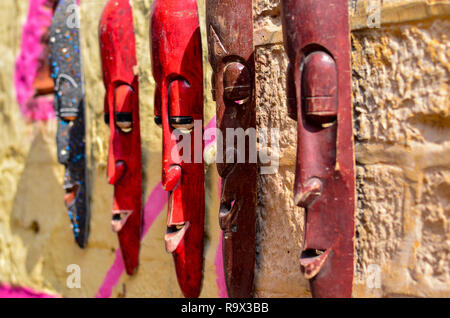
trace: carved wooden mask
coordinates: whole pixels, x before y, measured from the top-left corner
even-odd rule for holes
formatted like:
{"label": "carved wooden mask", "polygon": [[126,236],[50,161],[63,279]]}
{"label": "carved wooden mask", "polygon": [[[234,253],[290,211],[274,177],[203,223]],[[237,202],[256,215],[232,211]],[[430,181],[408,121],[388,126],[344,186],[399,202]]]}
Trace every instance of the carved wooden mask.
{"label": "carved wooden mask", "polygon": [[245,154],[245,160],[240,163],[237,159],[242,156],[243,149],[236,149],[236,142],[233,148],[225,142],[228,138],[235,139],[227,129],[241,128],[245,131],[250,128],[256,128],[256,117],[254,91],[254,60],[252,6],[252,0],[206,0],[209,55],[210,63],[213,69],[213,95],[217,104],[217,125],[223,135],[223,145],[218,144],[218,153],[222,153],[228,158],[218,158],[217,168],[222,179],[222,191],[219,218],[221,227],[224,232],[223,241],[223,249],[225,276],[229,297],[252,297],[253,291],[255,252],[257,172],[257,163],[250,163],[249,149],[255,149],[256,145],[250,145],[251,139],[246,137]]}
{"label": "carved wooden mask", "polygon": [[49,38],[51,71],[55,84],[55,93],[54,106],[58,121],[57,136],[57,150],[59,162],[65,166],[65,172],[64,187],[66,192],[65,199],[76,242],[81,247],[86,247],[89,233],[89,203],[87,187],[87,179],[85,145],[85,124],[84,89],[82,63],[80,49],[80,30],[76,28],[69,28],[66,21],[71,12],[67,10],[69,6],[77,5],[75,0],[60,0],[55,10],[52,22]]}
{"label": "carved wooden mask", "polygon": [[352,293],[354,262],[354,234],[355,188],[351,92],[350,43],[347,0],[318,1],[314,0],[282,0],[282,15],[286,49],[290,60],[290,74],[288,84],[291,93],[295,92],[294,101],[291,105],[298,110],[290,112],[298,122],[297,167],[294,191],[296,205],[306,208],[306,224],[303,250],[300,260],[301,268],[306,278],[310,280],[313,297],[351,297]]}
{"label": "carved wooden mask", "polygon": [[[189,298],[198,297],[201,289],[203,265],[203,248],[205,201],[204,185],[203,138],[203,84],[202,51],[197,4],[195,0],[156,0],[153,5],[151,17],[151,43],[153,74],[156,82],[155,105],[155,122],[163,128],[163,143],[162,184],[164,189],[169,192],[169,202],[167,224],[167,231],[165,235],[166,250],[173,254],[178,281],[183,294]],[[191,138],[186,147],[180,150],[176,139],[185,140]]]}
{"label": "carved wooden mask", "polygon": [[110,184],[114,185],[114,196],[112,212],[112,225],[113,231],[117,232],[127,273],[131,275],[135,272],[138,264],[142,218],[141,214],[142,204],[141,140],[140,133],[139,108],[139,86],[132,9],[128,0],[110,0],[106,5],[103,11],[99,27],[101,53],[103,69],[103,77],[106,91],[105,100],[105,122],[110,126],[110,138],[107,173]]}

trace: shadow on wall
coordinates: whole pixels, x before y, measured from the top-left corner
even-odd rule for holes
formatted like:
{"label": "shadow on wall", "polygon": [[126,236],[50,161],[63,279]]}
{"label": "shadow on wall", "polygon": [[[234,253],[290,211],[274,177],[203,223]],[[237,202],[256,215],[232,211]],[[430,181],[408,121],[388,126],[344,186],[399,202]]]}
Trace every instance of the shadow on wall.
{"label": "shadow on wall", "polygon": [[[57,176],[55,175],[56,155],[50,148],[43,131],[39,130],[32,143],[25,163],[25,167],[19,181],[13,206],[10,224],[12,232],[17,235],[22,239],[24,245],[27,249],[25,264],[27,273],[31,273],[43,261],[45,252],[52,243],[51,234],[57,223],[61,223],[68,228],[68,232],[70,231],[68,218],[64,217],[65,207],[62,199],[58,200],[57,198],[63,198],[64,194],[60,183]],[[67,240],[72,239],[71,235],[67,235]]]}

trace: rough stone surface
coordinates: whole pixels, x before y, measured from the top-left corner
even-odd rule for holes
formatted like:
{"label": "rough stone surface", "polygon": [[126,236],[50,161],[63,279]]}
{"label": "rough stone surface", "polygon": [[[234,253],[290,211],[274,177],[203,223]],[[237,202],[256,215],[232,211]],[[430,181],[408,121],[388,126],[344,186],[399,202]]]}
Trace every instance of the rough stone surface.
{"label": "rough stone surface", "polygon": [[[375,30],[354,32],[352,37],[353,51],[353,89],[354,97],[358,200],[357,219],[357,234],[356,295],[363,296],[377,295],[382,296],[449,296],[450,290],[450,182],[450,109],[449,100],[450,46],[447,38],[450,31],[450,20],[435,19],[431,21],[390,26]],[[381,267],[381,286],[379,290],[367,288],[367,269],[372,263]]]}
{"label": "rough stone surface", "polygon": [[258,127],[266,127],[272,129],[278,129],[280,133],[279,147],[280,157],[280,166],[276,174],[260,174],[258,184],[258,205],[257,258],[255,290],[258,297],[303,297],[308,294],[306,287],[308,283],[301,274],[298,261],[301,251],[304,211],[293,204],[292,191],[295,174],[295,158],[296,122],[287,117],[287,109],[285,96],[287,60],[281,45],[266,47],[257,47],[256,52],[256,85],[257,123]]}

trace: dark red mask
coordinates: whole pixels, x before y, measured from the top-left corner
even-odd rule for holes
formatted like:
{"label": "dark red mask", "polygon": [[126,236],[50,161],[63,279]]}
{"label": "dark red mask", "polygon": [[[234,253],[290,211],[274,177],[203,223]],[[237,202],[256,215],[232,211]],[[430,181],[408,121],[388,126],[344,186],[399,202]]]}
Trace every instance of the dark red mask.
{"label": "dark red mask", "polygon": [[[256,114],[254,94],[254,70],[252,0],[207,0],[206,4],[207,14],[207,26],[210,63],[213,69],[213,95],[217,104],[217,125],[223,136],[223,145],[218,144],[218,153],[222,152],[225,158],[218,158],[217,168],[222,179],[222,192],[219,219],[221,228],[224,232],[223,239],[223,251],[225,278],[229,297],[236,298],[249,297],[253,296],[255,252],[257,174],[258,170],[256,162],[251,164],[249,150],[257,147],[248,143],[253,139],[245,137],[245,149],[236,149],[237,142],[233,148],[228,148],[227,141],[228,135],[227,128],[235,129],[240,128],[246,131],[250,128],[256,128]],[[245,150],[245,160],[236,160],[243,155]],[[234,156],[234,160],[226,160]]]}
{"label": "dark red mask", "polygon": [[355,192],[354,159],[352,121],[350,47],[348,11],[348,2],[344,0],[319,1],[315,0],[282,0],[282,17],[286,48],[290,61],[290,74],[288,83],[290,98],[291,113],[298,123],[297,166],[294,192],[296,205],[306,208],[306,224],[303,250],[300,261],[302,271],[310,282],[313,297],[351,297],[352,293],[354,262],[354,238]]}

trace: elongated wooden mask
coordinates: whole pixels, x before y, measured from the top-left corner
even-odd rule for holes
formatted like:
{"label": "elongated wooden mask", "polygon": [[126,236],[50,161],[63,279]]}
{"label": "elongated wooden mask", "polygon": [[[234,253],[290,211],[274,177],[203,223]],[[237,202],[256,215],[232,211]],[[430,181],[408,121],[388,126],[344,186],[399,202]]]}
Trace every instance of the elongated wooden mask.
{"label": "elongated wooden mask", "polygon": [[297,167],[294,191],[296,205],[306,208],[306,224],[303,251],[300,260],[301,269],[310,282],[313,297],[351,297],[352,293],[354,262],[355,183],[351,93],[350,42],[347,0],[320,1],[316,0],[282,0],[282,15],[286,49],[290,60],[290,77],[289,84],[291,97],[291,113],[298,122]]}
{"label": "elongated wooden mask", "polygon": [[104,108],[105,114],[105,122],[110,126],[110,137],[107,174],[110,184],[114,185],[114,196],[112,212],[112,225],[113,231],[118,233],[120,245],[127,273],[131,275],[135,272],[138,264],[142,218],[141,214],[142,202],[141,141],[140,132],[139,109],[139,88],[132,9],[128,0],[110,0],[106,5],[102,14],[99,28],[101,53],[103,69],[103,77],[106,91]]}
{"label": "elongated wooden mask", "polygon": [[184,295],[189,298],[198,297],[200,293],[203,274],[203,250],[205,205],[203,147],[203,84],[202,49],[197,4],[195,0],[155,0],[151,16],[151,43],[153,74],[156,82],[155,103],[155,122],[163,128],[163,145],[162,184],[164,189],[169,192],[169,201],[166,233],[165,238],[166,250],[173,254],[178,282]]}
{"label": "elongated wooden mask", "polygon": [[[240,129],[246,130],[256,128],[256,118],[254,92],[254,62],[252,4],[252,0],[206,0],[209,58],[213,71],[213,94],[217,104],[217,125],[223,136],[223,143],[217,145],[218,149],[217,165],[219,173],[222,178],[222,190],[219,217],[220,225],[224,233],[223,238],[223,253],[226,285],[229,297],[253,297],[255,255],[255,238],[257,175],[258,171],[256,161],[252,163],[250,159],[250,149],[255,151],[256,141],[251,138],[245,137],[245,148],[240,149],[233,133]],[[232,145],[225,141],[233,140]]]}
{"label": "elongated wooden mask", "polygon": [[56,138],[58,158],[59,162],[65,166],[64,188],[66,192],[65,200],[75,239],[78,245],[83,248],[87,244],[89,232],[89,222],[90,218],[87,185],[86,157],[85,148],[85,116],[83,75],[80,48],[80,28],[71,27],[67,22],[73,12],[69,9],[77,6],[77,2],[73,0],[60,0],[55,10],[49,35],[50,63],[55,92],[54,106],[57,117],[58,125]]}

